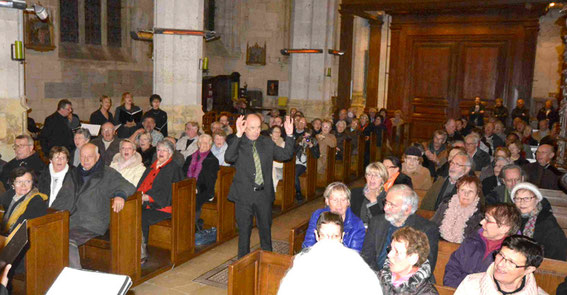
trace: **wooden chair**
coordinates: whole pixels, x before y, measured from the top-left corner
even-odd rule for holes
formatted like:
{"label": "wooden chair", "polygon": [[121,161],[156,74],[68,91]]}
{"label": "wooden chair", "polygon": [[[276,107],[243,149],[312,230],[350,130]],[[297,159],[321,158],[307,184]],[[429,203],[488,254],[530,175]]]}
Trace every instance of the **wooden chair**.
{"label": "wooden chair", "polygon": [[112,273],[126,275],[130,276],[135,283],[139,282],[142,273],[140,261],[141,257],[141,242],[142,238],[141,227],[141,193],[137,192],[125,201],[124,207],[119,213],[115,213],[111,208],[109,231],[103,236],[92,239],[80,247],[81,263],[84,268],[97,270]]}
{"label": "wooden chair", "polygon": [[289,255],[294,255],[298,253],[302,250],[302,244],[305,238],[309,223],[309,219],[307,219],[294,227],[290,230],[289,239]]}
{"label": "wooden chair", "polygon": [[280,282],[292,264],[293,256],[278,254],[261,250],[257,250],[242,258],[228,267],[228,295],[254,295],[277,294]]}
{"label": "wooden chair", "polygon": [[325,188],[326,186],[334,181],[335,175],[335,160],[336,150],[335,148],[327,147],[328,148],[327,155],[327,160],[325,172],[324,174],[318,174],[317,179],[317,187],[321,187]]}
{"label": "wooden chair", "polygon": [[169,261],[175,266],[187,261],[191,258],[195,251],[195,218],[196,196],[196,181],[193,177],[172,184],[172,201],[171,199],[172,208],[171,219],[165,220],[151,226],[149,236],[148,245],[169,251]]}
{"label": "wooden chair", "polygon": [[[23,277],[25,280],[25,294],[45,294],[51,286],[64,267],[68,266],[69,252],[69,211],[53,211],[52,213],[36,218],[28,220],[27,224],[29,244],[29,248],[26,253],[26,257],[25,262],[26,272]],[[17,289],[17,283],[14,283],[14,294],[19,293]]]}
{"label": "wooden chair", "polygon": [[217,242],[224,242],[236,236],[235,210],[234,203],[228,200],[228,196],[235,172],[235,168],[221,166],[217,174],[217,180],[215,186],[215,199],[211,202],[207,202],[203,204],[201,217],[204,221],[205,227],[217,227]]}
{"label": "wooden chair", "polygon": [[295,199],[295,154],[290,161],[283,162],[283,178],[279,182],[276,189],[275,196],[274,205],[280,208],[281,213],[287,212],[296,206]]}
{"label": "wooden chair", "polygon": [[335,180],[340,182],[347,183],[350,179],[350,166],[352,153],[352,149],[351,138],[346,138],[343,143],[343,160],[337,160],[335,155]]}
{"label": "wooden chair", "polygon": [[301,191],[306,200],[311,200],[315,198],[315,192],[317,180],[317,160],[312,154],[311,150],[307,150],[307,168],[305,173],[299,177],[300,183]]}

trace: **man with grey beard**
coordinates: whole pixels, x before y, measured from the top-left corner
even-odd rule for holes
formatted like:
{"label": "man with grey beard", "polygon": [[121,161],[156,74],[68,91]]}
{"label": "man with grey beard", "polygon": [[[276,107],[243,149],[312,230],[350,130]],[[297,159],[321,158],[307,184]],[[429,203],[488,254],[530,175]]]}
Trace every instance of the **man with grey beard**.
{"label": "man with grey beard", "polygon": [[436,225],[430,221],[416,214],[418,206],[418,195],[407,185],[400,184],[392,186],[389,190],[384,204],[384,213],[376,216],[371,219],[369,223],[362,250],[361,255],[370,267],[376,271],[381,270],[388,254],[387,248],[391,243],[392,234],[398,229],[408,226],[425,233],[429,239],[430,251],[428,258],[429,262],[432,267],[431,272],[433,273],[436,262],[437,256],[439,236],[439,231]]}

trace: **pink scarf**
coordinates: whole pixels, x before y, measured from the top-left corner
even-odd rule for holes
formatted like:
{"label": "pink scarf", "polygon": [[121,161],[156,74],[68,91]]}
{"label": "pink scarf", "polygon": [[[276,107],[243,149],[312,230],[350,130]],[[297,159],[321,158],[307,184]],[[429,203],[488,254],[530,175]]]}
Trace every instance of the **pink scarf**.
{"label": "pink scarf", "polygon": [[210,149],[209,151],[202,153],[200,151],[196,151],[196,152],[192,154],[192,158],[190,166],[188,170],[187,177],[189,178],[193,178],[198,179],[198,177],[202,168],[202,164],[204,160],[208,155],[210,153]]}

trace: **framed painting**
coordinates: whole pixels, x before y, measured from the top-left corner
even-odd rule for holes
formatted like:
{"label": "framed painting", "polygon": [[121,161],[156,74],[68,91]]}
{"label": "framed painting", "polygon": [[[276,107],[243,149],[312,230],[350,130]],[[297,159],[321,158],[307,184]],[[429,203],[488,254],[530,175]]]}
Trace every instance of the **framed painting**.
{"label": "framed painting", "polygon": [[55,49],[54,40],[53,23],[49,19],[46,21],[42,21],[33,14],[25,14],[25,48],[38,51],[50,51]]}
{"label": "framed painting", "polygon": [[265,42],[263,47],[257,44],[256,42],[254,46],[249,46],[248,42],[247,44],[246,63],[248,65],[265,65],[266,63],[266,44]]}

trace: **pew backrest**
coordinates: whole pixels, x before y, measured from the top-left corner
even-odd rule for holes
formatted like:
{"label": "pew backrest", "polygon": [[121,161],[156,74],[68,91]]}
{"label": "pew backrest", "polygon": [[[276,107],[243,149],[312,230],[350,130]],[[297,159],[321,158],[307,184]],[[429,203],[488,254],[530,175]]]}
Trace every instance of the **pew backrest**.
{"label": "pew backrest", "polygon": [[172,205],[171,224],[172,238],[171,261],[175,264],[185,261],[187,261],[194,252],[195,244],[195,221],[196,195],[196,180],[193,178],[189,178],[172,184]]}
{"label": "pew backrest", "polygon": [[445,271],[445,267],[448,262],[450,258],[451,254],[459,248],[460,244],[443,241],[439,241],[438,246],[438,253],[437,260],[434,272],[434,276],[437,284],[443,285],[443,279]]}
{"label": "pew backrest", "polygon": [[303,242],[305,238],[307,230],[309,223],[309,219],[307,219],[294,227],[290,230],[289,239],[289,255],[294,255],[301,251]]}
{"label": "pew backrest", "polygon": [[111,266],[110,273],[129,275],[133,281],[138,280],[141,275],[141,266],[140,262],[141,256],[141,242],[142,238],[141,227],[141,216],[142,196],[141,192],[136,192],[125,201],[123,209],[118,213],[114,212],[111,205],[110,229],[109,227],[111,250]]}
{"label": "pew backrest", "polygon": [[228,281],[228,295],[258,295],[277,294],[280,282],[292,264],[293,256],[292,256],[257,250],[242,258],[228,267],[229,278]]}

